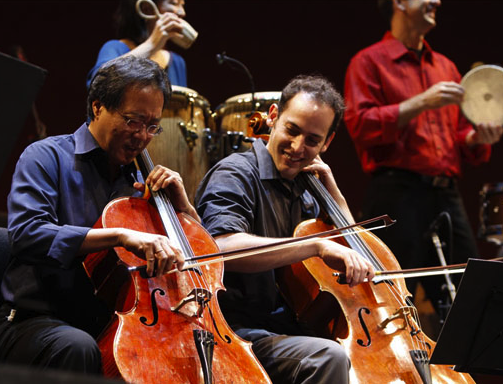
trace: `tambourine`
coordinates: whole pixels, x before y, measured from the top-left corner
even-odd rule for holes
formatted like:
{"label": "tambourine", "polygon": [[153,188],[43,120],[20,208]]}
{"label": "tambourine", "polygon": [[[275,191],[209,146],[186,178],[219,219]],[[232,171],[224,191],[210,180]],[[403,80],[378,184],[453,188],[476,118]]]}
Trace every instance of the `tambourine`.
{"label": "tambourine", "polygon": [[481,65],[471,70],[462,78],[461,83],[465,90],[465,94],[460,106],[463,113],[475,125],[486,123],[491,123],[503,125],[503,68],[495,65]]}

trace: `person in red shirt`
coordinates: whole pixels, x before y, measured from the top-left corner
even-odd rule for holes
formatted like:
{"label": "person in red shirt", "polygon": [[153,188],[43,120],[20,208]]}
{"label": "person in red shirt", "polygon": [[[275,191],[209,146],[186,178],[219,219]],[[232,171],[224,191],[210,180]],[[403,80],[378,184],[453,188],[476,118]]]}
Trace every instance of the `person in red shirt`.
{"label": "person in red shirt", "polygon": [[[474,165],[490,160],[490,145],[500,140],[503,128],[495,123],[474,127],[461,115],[459,105],[464,95],[464,89],[459,83],[461,77],[454,63],[443,55],[433,50],[423,37],[436,25],[436,12],[441,0],[378,0],[379,9],[390,19],[390,29],[380,41],[360,51],[352,58],[346,74],[345,87],[346,109],[344,119],[348,130],[353,140],[364,171],[373,174],[363,209],[363,216],[370,217],[385,213],[397,220],[397,224],[380,235],[396,256],[403,268],[421,267],[438,265],[439,261],[431,240],[427,235],[430,225],[440,217],[451,218],[445,222],[452,222],[452,262],[462,262],[478,254],[475,242],[456,182],[461,172],[462,159]],[[422,282],[428,296],[436,307],[442,297],[441,286],[445,281],[444,277],[427,277]],[[450,226],[441,223],[440,230],[450,234]],[[414,292],[417,281],[408,282],[409,289]]]}

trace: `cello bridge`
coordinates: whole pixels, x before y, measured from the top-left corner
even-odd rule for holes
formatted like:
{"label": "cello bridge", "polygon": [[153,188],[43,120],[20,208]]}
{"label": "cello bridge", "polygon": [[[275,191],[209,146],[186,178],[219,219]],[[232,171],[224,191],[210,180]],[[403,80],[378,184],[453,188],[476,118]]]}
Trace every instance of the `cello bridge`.
{"label": "cello bridge", "polygon": [[205,306],[211,300],[212,294],[209,290],[202,288],[195,288],[184,298],[175,306],[171,307],[171,311],[176,312],[180,312],[181,309],[188,304],[193,302],[197,304],[197,311],[193,312],[193,316],[201,317]]}
{"label": "cello bridge", "polygon": [[384,329],[389,323],[394,321],[398,319],[402,319],[403,321],[402,326],[397,329],[399,330],[404,330],[407,326],[409,322],[408,323],[408,318],[411,314],[411,310],[415,310],[415,307],[405,306],[397,309],[394,313],[384,320],[379,324],[379,328]]}

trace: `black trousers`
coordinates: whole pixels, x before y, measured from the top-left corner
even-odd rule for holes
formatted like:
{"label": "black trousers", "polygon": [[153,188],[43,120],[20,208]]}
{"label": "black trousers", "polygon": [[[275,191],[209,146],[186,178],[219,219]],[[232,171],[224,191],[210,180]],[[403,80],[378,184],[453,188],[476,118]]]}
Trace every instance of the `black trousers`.
{"label": "black trousers", "polygon": [[[443,250],[447,263],[465,263],[469,257],[479,257],[474,236],[458,189],[454,180],[437,184],[433,179],[410,172],[398,170],[384,170],[373,175],[369,187],[363,209],[363,218],[369,218],[384,214],[388,214],[393,219],[397,221],[393,226],[375,232],[392,251],[403,269],[439,265],[439,259],[428,231],[431,224],[442,212],[448,212],[452,222],[452,239],[449,239],[449,226],[446,221],[440,220],[438,234],[442,242],[447,242],[447,247]],[[438,276],[424,277],[420,280],[427,296],[438,311],[438,300],[445,300],[448,294],[442,287],[445,283],[445,276]],[[418,279],[407,279],[406,283],[410,292],[414,294]],[[459,275],[450,275],[454,283],[459,282]]]}
{"label": "black trousers", "polygon": [[5,305],[0,311],[0,363],[6,363],[18,365],[27,365],[40,368],[46,368],[91,374],[101,374],[101,355],[97,343],[91,335],[60,320],[47,316],[40,316],[19,320],[15,318],[12,322],[6,319],[6,310]]}

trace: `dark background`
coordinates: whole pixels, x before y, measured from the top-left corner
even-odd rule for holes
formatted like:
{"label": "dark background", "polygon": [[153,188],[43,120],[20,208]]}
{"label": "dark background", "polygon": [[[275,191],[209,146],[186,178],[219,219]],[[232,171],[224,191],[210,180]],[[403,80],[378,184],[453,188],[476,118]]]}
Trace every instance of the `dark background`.
{"label": "dark background", "polygon": [[[388,27],[378,13],[375,0],[186,0],[187,19],[201,34],[189,51],[178,50],[186,59],[188,70],[188,86],[208,99],[213,109],[230,97],[250,91],[249,83],[244,74],[217,64],[215,55],[224,51],[247,65],[254,77],[257,91],[279,91],[291,77],[301,73],[318,72],[330,78],[342,92],[347,63],[357,51],[380,39]],[[86,74],[93,65],[100,47],[107,40],[116,37],[112,15],[119,1],[0,1],[0,52],[10,53],[13,43],[23,48],[29,61],[47,70],[47,78],[35,102],[42,121],[46,124],[49,136],[73,132],[85,119],[86,92],[85,83]],[[501,21],[503,2],[498,0],[444,0],[437,14],[438,26],[426,37],[430,44],[455,62],[463,75],[475,61],[491,64],[503,64]],[[331,165],[340,186],[355,214],[359,212],[368,178],[362,173],[353,145],[343,126],[324,158]],[[503,150],[502,143],[495,145],[491,162],[478,167],[465,166],[461,188],[474,230],[479,226],[479,193],[484,183],[503,182],[501,167]],[[0,189],[0,211],[5,211],[6,200],[15,163],[22,150],[35,136],[34,120],[29,116],[2,173]],[[496,248],[480,240],[481,251],[486,258],[494,256]],[[12,127],[4,126],[0,115],[0,128],[3,135],[13,135]],[[1,72],[2,77],[10,74]]]}

